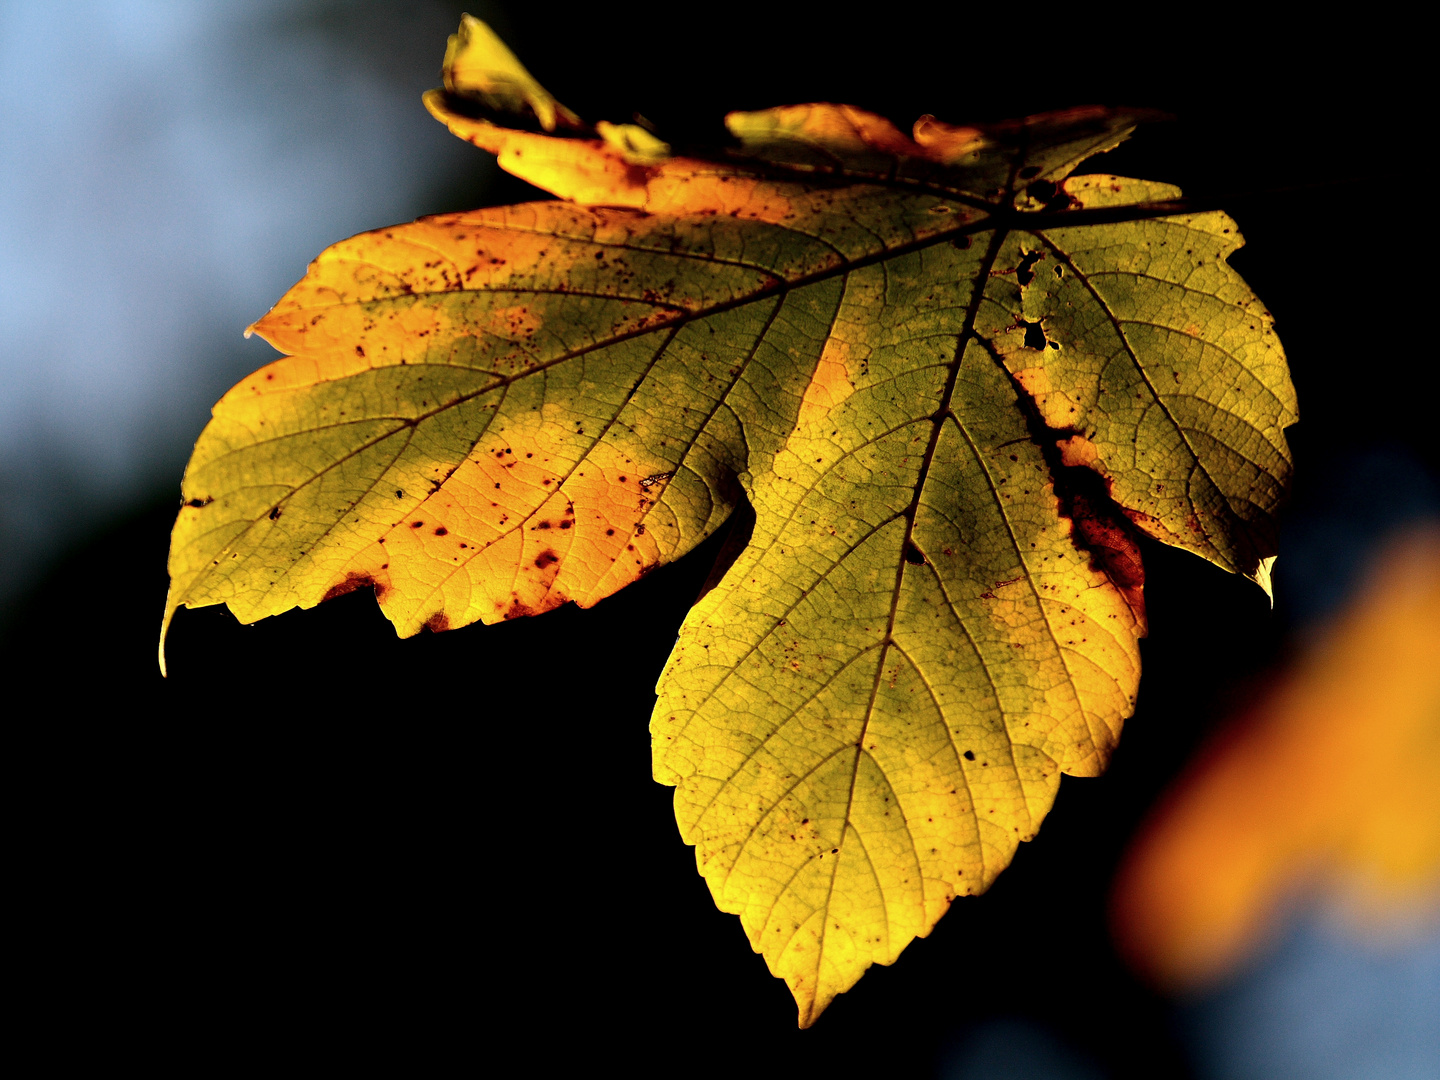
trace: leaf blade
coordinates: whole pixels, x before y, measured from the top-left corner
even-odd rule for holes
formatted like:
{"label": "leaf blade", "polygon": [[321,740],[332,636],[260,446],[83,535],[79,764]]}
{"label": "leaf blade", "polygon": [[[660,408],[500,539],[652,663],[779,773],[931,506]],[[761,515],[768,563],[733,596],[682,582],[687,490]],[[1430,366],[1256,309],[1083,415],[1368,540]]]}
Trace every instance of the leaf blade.
{"label": "leaf blade", "polygon": [[[691,613],[660,683],[652,725],[657,780],[677,785],[677,819],[720,908],[740,915],[753,944],[796,994],[804,1027],[873,962],[891,963],[909,940],[928,932],[955,896],[984,890],[1048,811],[1060,772],[1098,773],[1134,702],[1141,624],[1120,591],[1075,548],[1047,481],[1044,457],[1028,437],[1012,387],[960,319],[953,328],[969,355],[947,364],[949,400],[883,435],[892,453],[856,463],[873,512],[877,474],[897,474],[885,512],[869,521],[861,537],[835,537],[834,573],[846,573],[845,588],[807,594],[803,572],[785,564],[792,551],[814,555],[822,543],[785,532],[803,517],[827,534],[825,510],[754,488],[757,520],[749,551]],[[850,454],[826,465],[839,490],[824,494],[824,476],[810,490],[826,505],[846,504],[855,488],[842,474]],[[861,866],[873,869],[881,897],[858,915],[850,888],[866,893]],[[805,666],[819,666],[814,694],[797,698],[776,687],[803,678]],[[867,838],[891,836],[889,862],[877,869]],[[930,725],[919,724],[912,703],[923,689],[935,711]],[[1109,623],[1126,627],[1109,642],[1077,640]],[[988,539],[977,539],[976,510],[989,504]],[[921,777],[943,745],[949,764]],[[868,386],[846,400],[845,406],[864,410]],[[922,562],[907,561],[906,548],[918,537]],[[798,456],[815,452],[797,430]],[[734,638],[748,627],[753,634],[737,652]],[[929,455],[906,453],[936,437]],[[968,518],[968,537],[955,528],[956,514]],[[916,583],[933,577],[941,597]],[[1106,645],[1101,662],[1083,651]],[[970,715],[989,696],[995,709]],[[1045,567],[1053,559],[1067,561],[1058,573]],[[1056,622],[1077,637],[1057,638]],[[991,666],[1009,673],[997,685]]]}
{"label": "leaf blade", "polygon": [[[1270,315],[1226,260],[1243,242],[1233,220],[1220,212],[1076,229],[1052,229],[1028,234],[1029,254],[1017,238],[1008,265],[1032,261],[1021,301],[1003,300],[1007,316],[1020,309],[1025,322],[1041,323],[1051,349],[1037,367],[1018,327],[993,326],[1010,371],[1032,393],[1048,426],[1078,436],[1062,449],[1068,459],[1102,474],[1113,497],[1143,532],[1255,580],[1268,592],[1268,561],[1278,548],[1275,512],[1287,489],[1291,470],[1284,430],[1298,418],[1295,396]],[[1110,176],[1088,176],[1069,181],[1062,188],[1084,208],[1157,201],[1179,195],[1175,188]],[[992,290],[1013,289],[1008,279],[995,279]]]}
{"label": "leaf blade", "polygon": [[[607,126],[595,139],[503,50],[480,58],[478,115],[464,112],[465,79],[425,95],[431,113],[517,174],[568,200],[441,216],[335,244],[254,328],[287,355],[222,398],[192,457],[172,546],[166,626],[178,607],[225,602],[246,621],[371,585],[401,635],[593,603],[694,547],[747,498],[756,516],[747,547],[687,618],[659,685],[652,725],[655,779],[675,786],[676,818],[719,907],[739,915],[754,947],[792,988],[804,1027],[873,963],[890,963],[960,895],[982,891],[1042,822],[1064,774],[1101,772],[1133,706],[1145,620],[1136,527],[1263,582],[1273,553],[1273,510],[1286,485],[1293,392],[1264,310],[1224,262],[1237,243],[1218,214],[1172,222],[1068,223],[1059,203],[1091,207],[1163,201],[1174,189],[1115,178],[1069,177],[1081,160],[1124,139],[1141,113],[1089,108],[965,130],[922,117],[912,140],[860,109],[812,104],[731,119],[743,138],[739,154],[685,157]],[[1151,227],[1210,238],[1191,276],[1116,274],[1137,259]],[[484,119],[498,111],[553,120],[579,135],[558,138]],[[1211,382],[1169,397],[1155,373],[1168,361]],[[1214,488],[1165,500],[1156,489],[1188,468]],[[1271,395],[1250,426],[1235,401]],[[1254,385],[1236,399],[1219,384],[1239,373]],[[1193,334],[1176,317],[1204,313]]]}

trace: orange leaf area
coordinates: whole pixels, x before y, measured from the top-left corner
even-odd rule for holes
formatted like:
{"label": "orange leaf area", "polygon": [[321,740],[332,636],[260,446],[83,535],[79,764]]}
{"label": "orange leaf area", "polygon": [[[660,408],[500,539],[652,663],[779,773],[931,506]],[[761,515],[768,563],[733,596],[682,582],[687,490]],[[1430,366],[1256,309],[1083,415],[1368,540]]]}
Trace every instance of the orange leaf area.
{"label": "orange leaf area", "polygon": [[358,579],[374,585],[382,607],[394,619],[411,598],[427,597],[438,609],[425,617],[425,626],[434,630],[450,628],[447,610],[477,609],[484,622],[544,612],[573,599],[585,607],[634,580],[661,561],[656,543],[639,524],[650,501],[644,478],[612,449],[604,446],[565,476],[550,466],[554,458],[499,444],[462,462],[442,490],[426,497],[409,515],[355,557],[346,572],[347,583]]}
{"label": "orange leaf area", "polygon": [[[586,607],[633,581],[662,560],[655,540],[642,523],[669,478],[664,468],[645,469],[612,442],[587,443],[583,416],[561,430],[542,424],[523,432],[487,432],[460,462],[449,464],[420,499],[337,572],[344,575],[323,598],[354,589],[356,581],[374,585],[382,607],[400,627],[443,629],[479,618],[488,622],[547,611],[573,599]],[[537,339],[553,334],[533,296],[537,276],[562,276],[579,261],[603,273],[606,259],[592,257],[593,244],[569,244],[549,230],[567,217],[563,208],[538,206],[529,232],[502,214],[454,215],[363,235],[327,251],[314,271],[252,328],[279,348],[297,352],[242,382],[221,404],[231,418],[261,425],[278,407],[272,396],[345,379],[392,364],[407,367],[463,362],[480,341],[489,378],[479,389],[503,389],[507,381],[547,362]],[[631,335],[696,302],[681,291],[641,298],[615,290],[600,333]],[[484,291],[500,302],[449,306],[413,300]],[[459,403],[438,396],[434,402],[422,397],[420,407],[442,409]]]}
{"label": "orange leaf area", "polygon": [[1432,526],[1392,543],[1353,602],[1323,632],[1289,673],[1182,779],[1136,843],[1117,881],[1112,915],[1117,939],[1136,964],[1163,984],[1185,987],[1207,984],[1233,970],[1262,944],[1287,904],[1312,893],[1328,897],[1356,930],[1404,929],[1440,915],[1440,526]]}
{"label": "orange leaf area", "polygon": [[631,163],[620,148],[602,139],[560,138],[501,127],[484,120],[471,119],[447,110],[442,92],[433,89],[424,96],[425,106],[457,136],[493,154],[503,169],[531,184],[577,204],[632,208],[652,213],[689,213],[734,215],[749,220],[779,222],[794,212],[775,185],[750,174],[742,167],[689,158],[671,158],[653,166]]}
{"label": "orange leaf area", "polygon": [[813,375],[804,393],[797,421],[797,429],[803,429],[814,424],[823,424],[834,410],[853,394],[855,387],[848,362],[850,354],[849,345],[833,337],[826,342]]}

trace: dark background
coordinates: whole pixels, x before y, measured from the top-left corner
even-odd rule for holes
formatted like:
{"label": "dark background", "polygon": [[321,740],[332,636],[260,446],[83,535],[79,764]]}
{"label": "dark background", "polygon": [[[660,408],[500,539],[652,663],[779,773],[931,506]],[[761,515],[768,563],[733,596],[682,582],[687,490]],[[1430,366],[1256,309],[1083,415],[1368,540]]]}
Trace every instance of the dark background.
{"label": "dark background", "polygon": [[[1046,825],[987,895],[962,902],[892,968],[874,968],[809,1031],[795,1031],[792,999],[748,947],[735,917],[717,913],[673,824],[669,791],[649,780],[647,724],[656,676],[716,553],[716,541],[586,612],[569,607],[537,619],[399,640],[365,593],[243,628],[222,607],[179,613],[169,639],[170,679],[159,678],[153,651],[166,587],[165,554],[178,488],[81,545],[18,605],[0,651],[11,693],[12,764],[22,784],[17,887],[27,904],[19,936],[40,959],[27,977],[37,1018],[66,1030],[59,1057],[97,1048],[166,1068],[243,1060],[310,1065],[381,1060],[419,1069],[451,1055],[480,1068],[515,1054],[533,1072],[606,1067],[629,1072],[932,1076],[984,1021],[1015,1017],[1051,1034],[1108,1076],[1192,1076],[1183,1008],[1137,983],[1113,953],[1104,921],[1109,878],[1139,820],[1210,729],[1262,686],[1304,625],[1334,601],[1368,545],[1438,473],[1422,382],[1433,365],[1433,330],[1410,282],[1430,259],[1413,224],[1434,199],[1410,149],[1417,133],[1402,27],[1271,24],[1206,8],[1159,24],[1116,10],[1022,6],[989,15],[884,4],[859,15],[770,4],[701,12],[658,4],[584,10],[513,4],[487,13],[546,87],[589,120],[643,114],[674,140],[704,138],[727,110],[823,99],[863,105],[907,125],[923,111],[960,123],[1091,102],[1157,107],[1175,116],[1086,168],[1173,182],[1192,195],[1228,194],[1249,245],[1232,260],[1275,315],[1300,394],[1296,482],[1286,530],[1311,546],[1292,571],[1282,547],[1275,609],[1255,587],[1184,554],[1145,545],[1151,627],[1138,710],[1105,778],[1066,781]],[[436,192],[428,212],[536,197],[530,188],[476,166],[476,178]],[[383,57],[397,9],[371,3],[341,27],[361,57]],[[435,38],[429,78],[436,83],[444,38]]]}

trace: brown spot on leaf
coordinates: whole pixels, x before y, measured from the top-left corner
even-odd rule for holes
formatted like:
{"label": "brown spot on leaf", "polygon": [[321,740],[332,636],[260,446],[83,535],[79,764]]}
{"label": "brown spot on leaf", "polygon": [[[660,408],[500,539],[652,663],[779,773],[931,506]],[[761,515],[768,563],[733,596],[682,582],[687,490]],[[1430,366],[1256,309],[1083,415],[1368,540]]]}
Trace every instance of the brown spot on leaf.
{"label": "brown spot on leaf", "polygon": [[347,594],[365,587],[373,587],[376,592],[377,598],[383,594],[383,588],[369,574],[352,572],[341,582],[331,587],[323,596],[321,602],[325,602]]}
{"label": "brown spot on leaf", "polygon": [[503,618],[507,620],[524,617],[536,614],[535,609],[524,603],[517,598],[513,599],[509,606],[505,611]]}
{"label": "brown spot on leaf", "polygon": [[1132,607],[1144,582],[1145,575],[1140,550],[1125,519],[1112,513],[1084,495],[1076,494],[1070,500],[1070,513],[1077,545],[1089,551],[1111,579],[1129,596],[1133,591]]}

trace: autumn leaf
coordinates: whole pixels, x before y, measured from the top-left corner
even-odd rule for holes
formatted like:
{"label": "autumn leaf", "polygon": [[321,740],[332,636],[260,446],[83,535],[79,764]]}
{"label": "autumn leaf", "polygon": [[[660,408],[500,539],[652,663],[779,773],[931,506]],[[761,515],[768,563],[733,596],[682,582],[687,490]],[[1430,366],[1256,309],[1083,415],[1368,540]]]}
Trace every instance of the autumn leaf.
{"label": "autumn leaf", "polygon": [[490,33],[468,18],[447,53],[446,88],[425,95],[431,113],[557,200],[444,215],[361,235],[333,246],[253,329],[287,355],[241,382],[218,403],[188,466],[171,552],[167,625],[178,607],[223,603],[247,622],[366,586],[402,636],[539,613],[572,601],[585,608],[700,544],[744,501],[754,511],[748,544],[686,619],[660,682],[652,724],[655,778],[675,787],[676,818],[720,909],[738,914],[753,945],[793,991],[805,1026],[873,963],[890,963],[960,895],[982,892],[1048,812],[1061,776],[1100,773],[1134,704],[1144,617],[1138,533],[1184,548],[1268,587],[1276,508],[1291,470],[1283,429],[1295,419],[1294,395],[1269,315],[1226,262],[1241,236],[1223,213],[1178,213],[1175,188],[1112,176],[1071,176],[1079,162],[1123,140],[1143,114],[1084,108],[985,127],[955,127],[925,116],[910,135],[859,109],[818,103],[729,116],[732,148],[683,154],[637,124],[587,125],[553,101]]}

